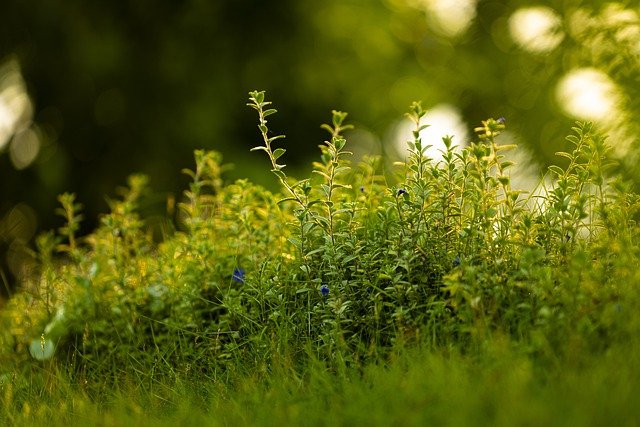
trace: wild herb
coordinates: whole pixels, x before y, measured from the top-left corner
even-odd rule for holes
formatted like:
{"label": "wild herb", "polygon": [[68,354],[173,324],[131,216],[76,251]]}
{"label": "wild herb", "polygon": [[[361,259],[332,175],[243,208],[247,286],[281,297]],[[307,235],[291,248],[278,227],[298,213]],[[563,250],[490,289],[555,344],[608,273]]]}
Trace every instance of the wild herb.
{"label": "wild herb", "polygon": [[577,123],[568,139],[572,150],[557,154],[566,160],[565,166],[551,166],[541,191],[534,195],[512,187],[510,174],[517,168],[504,154],[515,147],[499,143],[505,119],[488,119],[476,128],[477,139],[466,146],[447,135],[439,160],[428,158],[422,137],[425,111],[419,103],[411,105],[408,116],[415,126],[406,161],[398,164],[393,177],[384,175],[381,158],[371,156],[354,165],[349,158],[347,113],[334,111],[325,129],[330,133],[310,176],[299,180],[285,173],[283,136],[271,133],[267,118],[276,113],[263,92],[251,92],[248,105],[256,110],[261,143],[252,150],[264,152],[282,190],[274,194],[245,180],[227,184],[220,153],[195,151],[195,169],[184,171],[192,180],[180,205],[179,223],[157,244],[139,209],[147,191],[147,178],[134,174],[121,198],[113,199],[98,228],[88,236],[79,236],[80,207],[71,193],[60,197],[65,226],[38,239],[35,253],[40,269],[3,312],[2,346],[14,366],[37,366],[43,362],[62,370],[86,392],[96,392],[126,379],[148,386],[180,378],[216,379],[235,369],[264,369],[286,361],[296,372],[317,363],[344,375],[348,367],[389,359],[398,349],[416,346],[438,351],[449,348],[466,354],[505,336],[514,348],[544,365],[579,350],[597,353],[622,344],[637,332],[638,323],[624,320],[639,307],[634,286],[638,279],[638,196],[627,182],[611,174],[614,165],[606,142],[589,123]]}

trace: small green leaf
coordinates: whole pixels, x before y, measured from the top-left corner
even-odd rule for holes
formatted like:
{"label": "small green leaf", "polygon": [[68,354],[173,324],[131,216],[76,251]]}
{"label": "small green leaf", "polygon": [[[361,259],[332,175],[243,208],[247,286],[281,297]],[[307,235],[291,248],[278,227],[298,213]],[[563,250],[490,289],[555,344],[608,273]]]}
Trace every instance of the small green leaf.
{"label": "small green leaf", "polygon": [[278,148],[273,151],[273,156],[276,160],[282,156],[286,151],[284,148]]}
{"label": "small green leaf", "polygon": [[277,201],[277,204],[280,204],[289,201],[297,201],[297,199],[293,197],[286,197],[288,198],[284,198]]}
{"label": "small green leaf", "polygon": [[498,180],[501,184],[506,186],[507,185],[510,183],[510,180],[508,176],[503,176],[505,175],[498,177]]}
{"label": "small green leaf", "polygon": [[276,140],[281,139],[283,139],[287,136],[283,135],[279,135],[272,137],[268,139],[269,143],[270,143]]}
{"label": "small green leaf", "polygon": [[255,91],[250,94],[257,104],[261,104],[264,100],[265,92],[263,91]]}
{"label": "small green leaf", "polygon": [[323,177],[328,181],[330,180],[330,177],[325,173],[319,170],[314,170],[311,172],[319,175]]}
{"label": "small green leaf", "polygon": [[300,248],[301,246],[301,240],[293,237],[291,237],[287,239],[289,242],[297,248]]}
{"label": "small green leaf", "polygon": [[501,163],[500,164],[501,168],[504,170],[514,165],[514,162],[510,161],[506,161]]}
{"label": "small green leaf", "polygon": [[564,173],[564,171],[559,167],[555,165],[550,165],[548,168],[549,170],[559,176],[562,176]]}
{"label": "small green leaf", "polygon": [[566,152],[556,152],[555,155],[561,157],[568,158],[566,159],[572,160],[573,158],[574,157],[570,154]]}

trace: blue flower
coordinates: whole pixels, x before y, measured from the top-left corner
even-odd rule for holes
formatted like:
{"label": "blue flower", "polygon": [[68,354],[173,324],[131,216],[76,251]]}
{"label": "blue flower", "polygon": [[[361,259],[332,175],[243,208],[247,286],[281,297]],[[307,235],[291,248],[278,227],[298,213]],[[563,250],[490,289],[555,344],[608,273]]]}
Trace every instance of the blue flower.
{"label": "blue flower", "polygon": [[324,284],[323,284],[320,289],[321,294],[324,296],[328,296],[329,292],[330,292],[329,289],[328,285]]}
{"label": "blue flower", "polygon": [[459,266],[461,262],[460,256],[456,256],[452,262],[452,264],[454,268]]}
{"label": "blue flower", "polygon": [[233,271],[232,280],[238,283],[244,284],[245,273],[245,270],[242,268],[235,267]]}
{"label": "blue flower", "polygon": [[407,193],[407,191],[403,188],[399,188],[397,192],[397,196],[400,196]]}

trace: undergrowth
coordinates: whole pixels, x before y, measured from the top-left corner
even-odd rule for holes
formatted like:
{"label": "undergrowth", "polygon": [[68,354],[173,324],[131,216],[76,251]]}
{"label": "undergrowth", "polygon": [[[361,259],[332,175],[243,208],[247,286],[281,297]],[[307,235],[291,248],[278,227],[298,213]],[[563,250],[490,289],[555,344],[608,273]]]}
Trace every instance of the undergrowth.
{"label": "undergrowth", "polygon": [[609,173],[613,165],[606,141],[588,123],[577,123],[569,137],[564,167],[552,166],[536,192],[528,193],[512,187],[510,175],[515,166],[503,154],[514,146],[499,144],[505,119],[487,119],[476,130],[476,140],[462,147],[446,136],[440,159],[429,159],[421,135],[425,110],[416,102],[407,116],[415,123],[407,159],[386,176],[381,157],[368,157],[353,165],[345,136],[347,113],[334,111],[311,176],[299,181],[285,173],[283,139],[268,128],[268,117],[275,113],[263,92],[251,92],[248,105],[258,112],[261,143],[252,150],[264,152],[282,189],[276,195],[245,180],[226,184],[221,154],[211,151],[195,151],[195,169],[184,171],[192,180],[180,206],[180,220],[158,244],[138,209],[148,190],[146,177],[133,175],[122,197],[110,201],[110,212],[102,217],[100,226],[88,236],[77,236],[82,208],[71,193],[59,197],[65,226],[39,237],[34,252],[39,268],[2,312],[2,385],[8,406],[23,408],[34,395],[18,390],[50,389],[62,375],[77,393],[99,400],[113,390],[135,386],[162,396],[164,386],[190,380],[230,383],[241,376],[267,378],[280,368],[306,385],[305,373],[315,366],[344,378],[373,364],[384,363],[410,348],[469,357],[487,352],[496,341],[506,340],[515,353],[543,370],[583,354],[603,354],[637,336],[638,228],[638,196],[624,180]]}

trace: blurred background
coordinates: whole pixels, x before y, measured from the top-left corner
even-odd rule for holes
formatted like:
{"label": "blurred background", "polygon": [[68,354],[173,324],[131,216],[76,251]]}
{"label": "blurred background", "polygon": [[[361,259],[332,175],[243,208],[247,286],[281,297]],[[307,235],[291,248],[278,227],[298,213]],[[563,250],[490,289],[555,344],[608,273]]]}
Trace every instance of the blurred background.
{"label": "blurred background", "polygon": [[84,232],[90,231],[107,209],[106,197],[115,196],[129,174],[139,172],[149,175],[154,192],[147,200],[149,217],[164,217],[167,199],[181,194],[188,182],[179,170],[192,166],[192,151],[197,148],[218,149],[234,167],[228,178],[246,178],[275,189],[265,156],[247,151],[259,142],[255,112],[245,106],[248,90],[266,90],[280,113],[270,121],[273,131],[286,134],[288,172],[298,176],[306,172],[326,134],[318,126],[330,119],[331,109],[347,110],[357,130],[350,134],[351,150],[402,157],[402,145],[409,129],[403,115],[412,101],[420,99],[429,110],[425,135],[435,146],[444,134],[453,134],[460,145],[472,138],[472,130],[482,119],[505,117],[508,125],[507,137],[523,147],[519,162],[538,168],[558,160],[553,153],[566,147],[564,139],[575,119],[594,121],[607,134],[625,174],[639,182],[637,163],[640,103],[640,9],[638,2],[583,0],[324,0],[320,2],[244,0],[123,1],[33,0],[3,0],[0,30],[0,277],[5,294],[27,264],[25,250],[38,232],[63,225],[55,214],[57,194],[74,191],[84,207]]}

